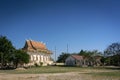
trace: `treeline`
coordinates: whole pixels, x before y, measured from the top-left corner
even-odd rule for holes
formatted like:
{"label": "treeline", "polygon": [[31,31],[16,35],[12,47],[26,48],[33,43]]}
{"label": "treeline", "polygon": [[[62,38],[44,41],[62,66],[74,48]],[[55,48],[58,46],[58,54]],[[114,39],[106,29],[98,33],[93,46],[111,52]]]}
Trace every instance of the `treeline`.
{"label": "treeline", "polygon": [[85,50],[81,50],[80,52],[76,53],[66,53],[62,52],[62,53],[58,58],[57,62],[60,62],[65,63],[66,58],[71,55],[75,54],[80,55],[85,57],[83,58],[87,61],[92,62],[93,66],[96,62],[99,62],[100,65],[105,65],[103,66],[108,65],[120,66],[120,43],[113,43],[107,47],[103,53],[98,51],[98,50],[89,51]]}
{"label": "treeline", "polygon": [[15,48],[12,44],[12,43],[8,38],[7,40],[6,36],[0,36],[0,68],[3,69],[17,68],[19,65],[22,66],[25,64],[23,63],[28,63],[29,61],[29,55],[25,52],[23,50],[19,50]]}
{"label": "treeline", "polygon": [[120,43],[112,43],[112,44],[108,46],[104,52],[103,63],[106,65],[111,65],[120,66]]}
{"label": "treeline", "polygon": [[88,66],[95,66],[102,65],[101,61],[100,61],[102,54],[102,53],[96,50],[91,51],[83,50],[79,51],[81,52],[75,53],[63,53],[58,57],[58,61],[56,62],[61,62],[65,63],[66,58],[71,55],[78,55],[83,56],[84,60],[84,64],[86,64]]}

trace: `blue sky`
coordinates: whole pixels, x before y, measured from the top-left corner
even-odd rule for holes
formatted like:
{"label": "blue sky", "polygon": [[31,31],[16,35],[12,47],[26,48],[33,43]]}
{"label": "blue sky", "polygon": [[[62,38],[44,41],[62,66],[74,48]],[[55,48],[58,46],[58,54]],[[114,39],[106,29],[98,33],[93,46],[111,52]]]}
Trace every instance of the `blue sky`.
{"label": "blue sky", "polygon": [[66,52],[67,50],[67,43],[68,45],[68,51],[72,53],[73,52],[78,52],[82,49],[87,50],[92,50],[96,49],[100,51],[102,51],[109,45],[114,42],[119,42],[120,40],[120,1],[118,0],[0,0],[0,35],[4,35],[8,37],[7,38],[11,40],[13,44],[16,48],[22,48],[24,45],[26,39],[30,39],[38,41],[42,41],[45,42],[48,48],[49,49],[53,51],[56,45],[57,51],[57,55],[61,54],[61,52]]}

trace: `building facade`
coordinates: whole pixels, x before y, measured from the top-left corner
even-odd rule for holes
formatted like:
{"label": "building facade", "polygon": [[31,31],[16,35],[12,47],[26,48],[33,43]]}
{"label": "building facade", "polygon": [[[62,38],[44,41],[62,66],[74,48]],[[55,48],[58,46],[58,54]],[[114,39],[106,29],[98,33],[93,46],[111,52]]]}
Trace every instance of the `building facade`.
{"label": "building facade", "polygon": [[71,55],[68,57],[67,58],[65,61],[65,65],[70,66],[80,66],[84,67],[91,66],[100,66],[101,64],[101,56],[87,57],[87,58],[83,56],[77,55]]}
{"label": "building facade", "polygon": [[30,55],[30,59],[29,64],[26,65],[31,66],[36,64],[39,65],[45,65],[43,66],[48,65],[50,65],[54,62],[51,60],[51,56],[52,52],[46,48],[46,45],[44,43],[31,40],[26,40],[25,44],[23,48],[24,52],[25,51]]}
{"label": "building facade", "polygon": [[68,57],[65,61],[65,65],[70,66],[83,66],[84,63],[83,56],[76,55],[72,55]]}

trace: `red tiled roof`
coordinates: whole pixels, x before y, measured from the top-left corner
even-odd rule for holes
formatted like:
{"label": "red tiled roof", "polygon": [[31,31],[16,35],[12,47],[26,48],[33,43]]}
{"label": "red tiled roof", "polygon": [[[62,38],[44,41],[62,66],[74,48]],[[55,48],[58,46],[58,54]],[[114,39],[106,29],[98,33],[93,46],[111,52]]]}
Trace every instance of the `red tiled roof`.
{"label": "red tiled roof", "polygon": [[27,40],[23,49],[23,50],[30,51],[30,52],[35,51],[47,53],[51,53],[51,51],[49,51],[46,47],[44,43],[39,42],[31,40]]}
{"label": "red tiled roof", "polygon": [[70,55],[77,60],[82,60],[83,58],[83,56],[75,55]]}

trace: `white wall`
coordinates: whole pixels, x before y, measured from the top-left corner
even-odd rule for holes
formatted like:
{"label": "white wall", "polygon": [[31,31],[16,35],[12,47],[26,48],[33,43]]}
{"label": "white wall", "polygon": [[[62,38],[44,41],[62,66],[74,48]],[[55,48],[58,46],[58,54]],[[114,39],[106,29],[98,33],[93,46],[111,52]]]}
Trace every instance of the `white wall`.
{"label": "white wall", "polygon": [[52,62],[50,60],[50,54],[41,53],[35,52],[27,52],[30,56],[30,66],[31,64],[34,65],[35,63],[40,64],[40,62],[43,62],[43,64],[47,64],[46,65],[50,63],[51,65]]}
{"label": "white wall", "polygon": [[65,65],[67,65],[74,66],[75,64],[75,59],[73,57],[69,56],[65,61]]}

